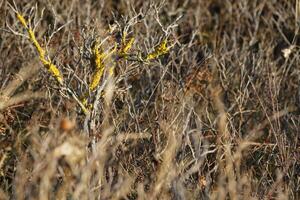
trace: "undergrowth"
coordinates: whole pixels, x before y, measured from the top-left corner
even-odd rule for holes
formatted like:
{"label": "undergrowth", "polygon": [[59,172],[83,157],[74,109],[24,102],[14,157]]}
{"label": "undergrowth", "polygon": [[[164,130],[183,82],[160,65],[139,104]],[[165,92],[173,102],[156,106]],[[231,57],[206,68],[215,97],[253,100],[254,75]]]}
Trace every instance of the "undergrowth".
{"label": "undergrowth", "polygon": [[300,199],[300,153],[299,138],[300,117],[299,18],[300,2],[279,0],[269,1],[243,0],[239,1],[205,0],[172,1],[143,1],[139,0],[117,1],[10,1],[0,1],[0,199]]}

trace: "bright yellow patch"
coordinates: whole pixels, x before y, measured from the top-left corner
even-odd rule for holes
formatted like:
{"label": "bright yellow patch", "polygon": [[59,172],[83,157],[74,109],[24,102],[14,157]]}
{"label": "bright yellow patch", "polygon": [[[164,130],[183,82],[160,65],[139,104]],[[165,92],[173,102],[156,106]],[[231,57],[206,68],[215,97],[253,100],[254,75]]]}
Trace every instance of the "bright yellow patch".
{"label": "bright yellow patch", "polygon": [[63,84],[63,78],[59,70],[55,65],[51,63],[51,61],[46,60],[45,55],[45,51],[38,42],[33,31],[28,25],[25,19],[21,14],[17,13],[17,17],[20,22],[26,30],[29,36],[29,38],[32,43],[36,49],[39,55],[40,60],[43,64],[44,66],[51,74],[60,84]]}
{"label": "bright yellow patch", "polygon": [[152,60],[158,58],[158,57],[167,53],[168,53],[169,49],[167,46],[167,39],[165,39],[157,46],[159,47],[156,47],[154,51],[150,53],[146,56],[146,61]]}
{"label": "bright yellow patch", "polygon": [[125,54],[130,50],[135,39],[133,36],[131,39],[130,37],[130,40],[126,43],[125,44],[123,49],[123,53],[125,53]]}
{"label": "bright yellow patch", "polygon": [[96,68],[92,78],[92,80],[89,86],[89,89],[92,91],[94,91],[97,87],[98,86],[103,75],[104,69],[105,69],[104,62],[105,53],[102,52],[99,47],[99,43],[100,42],[96,41],[95,45],[92,50],[95,58],[95,68]]}
{"label": "bright yellow patch", "polygon": [[96,70],[94,74],[93,75],[92,80],[89,86],[90,90],[93,91],[96,89],[99,84],[100,81],[104,71],[104,66],[103,68],[97,69]]}
{"label": "bright yellow patch", "polygon": [[124,35],[122,39],[122,43],[121,48],[119,51],[119,56],[122,57],[127,58],[128,52],[132,47],[133,43],[134,43],[135,39],[134,37],[130,38],[128,42],[126,42],[126,35]]}
{"label": "bright yellow patch", "polygon": [[27,25],[26,21],[24,17],[18,13],[17,12],[17,17],[18,19],[25,28],[28,28]]}

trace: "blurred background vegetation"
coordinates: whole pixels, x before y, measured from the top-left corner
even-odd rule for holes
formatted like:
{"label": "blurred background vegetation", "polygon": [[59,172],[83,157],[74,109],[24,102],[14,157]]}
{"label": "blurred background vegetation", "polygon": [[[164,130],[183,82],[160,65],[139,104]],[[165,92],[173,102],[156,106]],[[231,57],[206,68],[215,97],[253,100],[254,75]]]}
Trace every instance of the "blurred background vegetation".
{"label": "blurred background vegetation", "polygon": [[[101,1],[65,0],[13,1],[1,0],[0,5],[0,193],[1,199],[300,199],[300,138],[299,134],[300,118],[299,15],[299,3],[295,0],[168,0],[164,1],[120,0]],[[26,37],[26,31],[18,21],[10,4],[20,12],[33,27],[38,41],[47,52],[48,58],[56,65],[63,75],[66,88],[70,88],[80,97],[88,93],[91,112],[86,116],[72,96],[64,90],[44,68],[34,47]],[[96,40],[100,39],[104,51],[112,50],[115,44],[122,46],[122,38],[126,32],[127,40],[135,39],[124,60],[114,54],[106,63],[106,70],[97,89],[90,92],[89,87],[95,68],[92,48]],[[166,38],[169,51],[147,63],[140,60],[156,49]],[[114,75],[109,79],[108,72],[110,66],[114,66]]]}

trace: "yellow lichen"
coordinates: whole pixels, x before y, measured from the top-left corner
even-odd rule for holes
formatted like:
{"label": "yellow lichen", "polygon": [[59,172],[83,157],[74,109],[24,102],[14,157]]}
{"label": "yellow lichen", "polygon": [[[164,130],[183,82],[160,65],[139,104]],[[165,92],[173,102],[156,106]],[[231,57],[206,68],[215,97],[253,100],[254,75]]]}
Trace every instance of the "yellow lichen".
{"label": "yellow lichen", "polygon": [[89,89],[92,91],[94,91],[99,84],[100,81],[103,75],[104,70],[105,68],[104,63],[104,59],[106,55],[100,48],[99,45],[99,41],[96,41],[92,50],[93,51],[93,55],[95,60],[94,59],[95,65],[95,71],[93,75],[91,83],[89,85]]}
{"label": "yellow lichen", "polygon": [[39,55],[40,60],[43,64],[44,66],[51,74],[60,84],[63,84],[63,78],[58,68],[52,63],[45,58],[45,51],[41,46],[37,40],[33,31],[28,25],[25,19],[20,13],[16,13],[18,19],[23,26],[26,30],[29,36],[29,39],[32,43],[36,49]]}
{"label": "yellow lichen", "polygon": [[18,13],[17,12],[17,17],[18,19],[25,28],[28,28],[27,23],[24,17]]}
{"label": "yellow lichen", "polygon": [[126,59],[128,55],[128,51],[132,48],[133,42],[134,44],[135,39],[136,38],[132,37],[127,41],[127,33],[125,32],[123,32],[122,36],[121,47],[118,53],[119,57],[125,58]]}
{"label": "yellow lichen", "polygon": [[132,39],[131,37],[127,43],[126,41],[123,45],[123,49],[122,47],[121,53],[122,55],[126,55],[131,48],[135,39],[134,38],[133,36]]}
{"label": "yellow lichen", "polygon": [[93,91],[95,90],[99,83],[103,74],[104,68],[100,69],[96,69],[95,73],[93,75],[92,80],[89,86],[90,90]]}
{"label": "yellow lichen", "polygon": [[[102,77],[103,76],[105,67],[104,60],[109,57],[116,51],[117,47],[117,45],[113,46],[115,47],[107,53],[102,51],[102,50],[99,46],[99,41],[96,41],[92,50],[94,57],[95,61],[95,71],[93,75],[92,80],[89,86],[90,91],[94,91],[97,87],[99,84]],[[109,69],[109,75],[112,75],[113,73],[113,69]]]}
{"label": "yellow lichen", "polygon": [[167,47],[167,39],[164,39],[155,49],[155,50],[147,55],[145,60],[147,61],[155,59],[169,52],[169,47]]}
{"label": "yellow lichen", "polygon": [[114,66],[110,68],[109,71],[109,77],[112,77],[114,75],[114,71],[115,67]]}

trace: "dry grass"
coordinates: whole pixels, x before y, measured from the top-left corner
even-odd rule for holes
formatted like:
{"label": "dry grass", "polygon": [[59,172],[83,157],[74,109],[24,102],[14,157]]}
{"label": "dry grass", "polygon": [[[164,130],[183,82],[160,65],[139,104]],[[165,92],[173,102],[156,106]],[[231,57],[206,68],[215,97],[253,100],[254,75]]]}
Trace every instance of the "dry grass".
{"label": "dry grass", "polygon": [[[299,1],[270,0],[249,0],[233,1],[211,0],[167,1],[150,3],[139,0],[117,1],[84,1],[78,0],[66,1],[4,1],[0,2],[0,178],[0,199],[209,199],[300,199],[300,115],[299,20]],[[55,66],[60,82],[49,66]],[[25,25],[19,21],[24,16]]]}

